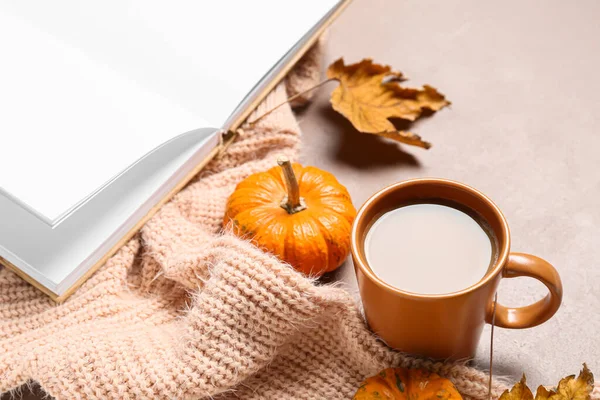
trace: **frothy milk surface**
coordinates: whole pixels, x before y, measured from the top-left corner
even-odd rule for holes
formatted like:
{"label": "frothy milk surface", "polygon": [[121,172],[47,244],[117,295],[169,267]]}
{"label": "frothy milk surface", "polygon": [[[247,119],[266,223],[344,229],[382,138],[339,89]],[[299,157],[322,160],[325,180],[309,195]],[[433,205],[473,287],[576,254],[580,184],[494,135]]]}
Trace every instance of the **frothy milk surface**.
{"label": "frothy milk surface", "polygon": [[372,226],[367,233],[365,241],[365,251],[368,265],[378,277],[387,283],[401,290],[422,294],[442,294],[455,292],[466,288],[480,281],[485,275],[492,261],[493,251],[492,241],[487,233],[473,217],[453,207],[437,204],[415,204],[401,207],[383,214]]}

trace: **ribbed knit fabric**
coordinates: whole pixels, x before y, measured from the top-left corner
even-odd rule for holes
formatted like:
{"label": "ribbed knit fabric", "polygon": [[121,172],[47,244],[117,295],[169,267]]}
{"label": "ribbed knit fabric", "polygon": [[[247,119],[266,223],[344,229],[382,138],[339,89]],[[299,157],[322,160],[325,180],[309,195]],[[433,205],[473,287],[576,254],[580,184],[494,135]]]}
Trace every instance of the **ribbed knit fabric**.
{"label": "ribbed knit fabric", "polygon": [[[280,153],[295,158],[299,141],[299,130],[290,108],[286,106],[273,113],[254,129],[249,130],[233,144],[226,154],[213,162],[185,189],[155,215],[138,234],[114,256],[64,304],[56,305],[8,270],[0,270],[0,393],[14,389],[27,382],[37,381],[48,394],[59,399],[177,399],[181,398],[250,399],[346,399],[351,397],[362,379],[388,366],[426,367],[452,379],[465,396],[482,400],[488,395],[486,374],[463,365],[436,363],[411,358],[392,351],[370,334],[353,298],[343,289],[316,284],[252,245],[220,230],[226,199],[238,182],[252,173],[270,168]],[[316,74],[306,74],[306,68],[319,69],[314,50],[295,71],[304,71],[303,79],[296,72],[288,81],[288,89],[294,90],[294,80],[315,79]],[[258,115],[287,98],[284,84],[275,89],[257,111]],[[504,387],[496,382],[493,393],[496,397]]]}

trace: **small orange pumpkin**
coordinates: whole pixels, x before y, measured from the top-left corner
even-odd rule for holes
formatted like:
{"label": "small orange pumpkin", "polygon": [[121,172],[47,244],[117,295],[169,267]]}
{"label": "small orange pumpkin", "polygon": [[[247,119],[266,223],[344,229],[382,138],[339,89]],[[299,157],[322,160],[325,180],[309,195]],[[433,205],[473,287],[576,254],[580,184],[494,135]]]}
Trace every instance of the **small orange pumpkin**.
{"label": "small orange pumpkin", "polygon": [[231,226],[235,234],[241,237],[250,239],[263,249],[275,255],[306,275],[319,276],[340,266],[349,254],[351,226],[356,213],[347,189],[339,183],[333,175],[314,167],[304,167],[296,163],[292,164],[285,158],[280,158],[278,162],[279,166],[264,172],[251,175],[239,183],[227,202],[223,225]]}
{"label": "small orange pumpkin", "polygon": [[451,381],[432,372],[419,369],[388,368],[383,370],[378,375],[367,378],[361,385],[352,399],[356,400],[462,400],[462,397]]}

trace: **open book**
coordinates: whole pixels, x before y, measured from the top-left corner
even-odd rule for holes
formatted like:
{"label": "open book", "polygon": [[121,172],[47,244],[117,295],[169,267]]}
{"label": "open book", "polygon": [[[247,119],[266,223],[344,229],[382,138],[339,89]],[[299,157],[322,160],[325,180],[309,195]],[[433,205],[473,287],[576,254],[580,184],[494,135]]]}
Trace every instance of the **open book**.
{"label": "open book", "polygon": [[55,2],[1,2],[0,7],[0,233],[0,262],[58,301],[64,299],[132,235],[154,211],[197,173],[223,146],[222,132],[235,129],[345,5],[345,0],[312,0],[299,3],[279,0],[176,1],[112,0],[93,3],[74,0],[62,0]]}

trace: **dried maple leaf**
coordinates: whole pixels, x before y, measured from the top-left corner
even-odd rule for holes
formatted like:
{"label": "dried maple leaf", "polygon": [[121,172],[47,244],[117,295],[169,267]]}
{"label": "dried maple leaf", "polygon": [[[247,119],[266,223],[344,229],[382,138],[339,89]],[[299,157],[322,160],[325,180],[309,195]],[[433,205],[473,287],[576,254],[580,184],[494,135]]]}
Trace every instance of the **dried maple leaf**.
{"label": "dried maple leaf", "polygon": [[[557,389],[548,391],[544,386],[539,386],[536,393],[535,400],[589,400],[594,386],[594,380],[593,375],[585,363],[583,369],[577,378],[573,375],[565,377],[560,381]],[[498,400],[534,400],[533,396],[531,390],[527,387],[525,375],[523,375],[522,379],[514,385],[512,389],[504,391]]]}
{"label": "dried maple leaf", "polygon": [[560,380],[557,390],[548,390],[542,386],[539,387],[536,394],[535,400],[585,400],[589,399],[594,386],[594,380],[593,375],[585,363],[579,375],[576,379],[574,375],[568,376]]}
{"label": "dried maple leaf", "polygon": [[390,67],[372,63],[372,59],[365,59],[358,63],[345,66],[343,59],[339,59],[329,66],[326,76],[331,80],[336,80],[341,83],[332,93],[330,100],[333,108],[347,118],[358,131],[378,135],[404,143],[429,149],[430,144],[414,133],[403,131],[398,131],[389,119],[396,118],[413,121],[422,115],[424,110],[435,112],[451,103],[440,93],[435,88],[426,85],[421,89],[406,88],[399,85],[403,78],[402,73],[394,71]]}
{"label": "dried maple leaf", "polygon": [[533,394],[529,388],[526,384],[526,378],[524,373],[521,380],[514,385],[512,389],[504,391],[499,400],[533,400]]}

